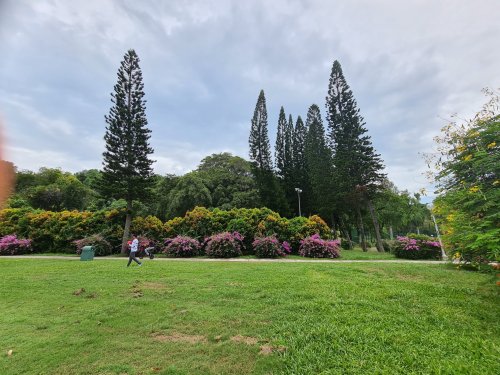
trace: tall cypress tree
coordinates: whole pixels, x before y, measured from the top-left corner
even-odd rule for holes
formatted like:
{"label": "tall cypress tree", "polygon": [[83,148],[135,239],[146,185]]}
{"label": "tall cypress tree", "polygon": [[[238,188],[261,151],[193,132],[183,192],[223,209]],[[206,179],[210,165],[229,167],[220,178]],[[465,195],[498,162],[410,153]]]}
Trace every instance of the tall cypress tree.
{"label": "tall cypress tree", "polygon": [[371,204],[371,200],[381,183],[384,176],[382,172],[383,164],[379,154],[376,154],[371,142],[370,136],[366,135],[365,123],[351,91],[344,77],[340,63],[336,60],[333,64],[326,101],[327,114],[329,133],[329,144],[333,153],[333,162],[335,166],[335,185],[339,187],[337,200],[347,203],[350,198],[356,202],[356,207],[359,221],[361,217],[360,208],[365,202],[370,209],[377,238],[377,248],[383,252],[378,226]]}
{"label": "tall cypress tree", "polygon": [[151,167],[153,162],[149,157],[153,150],[149,143],[151,131],[147,127],[148,122],[145,113],[144,86],[142,80],[142,74],[139,64],[139,58],[134,50],[129,50],[125,55],[118,72],[118,80],[111,95],[113,104],[109,113],[105,118],[107,124],[105,136],[106,150],[103,154],[103,168],[102,181],[100,190],[104,196],[127,200],[127,207],[126,218],[122,242],[122,254],[126,254],[126,245],[129,233],[132,216],[132,201],[138,199],[145,198],[153,184],[152,176],[153,172]]}
{"label": "tall cypress tree", "polygon": [[265,96],[263,90],[260,91],[253,117],[251,123],[250,138],[249,136],[250,157],[261,201],[264,206],[277,211],[283,214],[287,214],[288,210],[288,206],[281,187],[274,174],[267,128],[267,112]]}

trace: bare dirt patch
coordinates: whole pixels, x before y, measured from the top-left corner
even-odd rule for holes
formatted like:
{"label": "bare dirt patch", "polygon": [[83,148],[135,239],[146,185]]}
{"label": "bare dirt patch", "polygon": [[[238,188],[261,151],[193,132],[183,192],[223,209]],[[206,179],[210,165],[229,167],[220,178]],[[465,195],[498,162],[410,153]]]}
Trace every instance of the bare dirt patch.
{"label": "bare dirt patch", "polygon": [[181,342],[193,344],[199,343],[203,343],[207,341],[206,337],[201,335],[187,335],[182,333],[174,332],[169,335],[167,335],[160,333],[152,333],[153,340],[161,342]]}
{"label": "bare dirt patch", "polygon": [[254,337],[245,336],[239,335],[238,335],[230,338],[230,340],[234,342],[243,343],[247,345],[256,345],[259,341],[259,339]]}
{"label": "bare dirt patch", "polygon": [[244,285],[243,283],[237,282],[230,282],[226,283],[228,286],[237,287],[243,287]]}
{"label": "bare dirt patch", "polygon": [[165,284],[158,282],[143,282],[141,285],[141,287],[145,289],[156,290],[162,290],[167,289],[167,286]]}
{"label": "bare dirt patch", "polygon": [[85,292],[85,289],[83,288],[81,288],[73,292],[73,295],[78,296]]}
{"label": "bare dirt patch", "polygon": [[277,346],[267,345],[268,344],[260,346],[260,350],[259,354],[262,355],[267,356],[265,355],[270,355],[274,352],[284,353],[286,351],[286,347],[282,346]]}

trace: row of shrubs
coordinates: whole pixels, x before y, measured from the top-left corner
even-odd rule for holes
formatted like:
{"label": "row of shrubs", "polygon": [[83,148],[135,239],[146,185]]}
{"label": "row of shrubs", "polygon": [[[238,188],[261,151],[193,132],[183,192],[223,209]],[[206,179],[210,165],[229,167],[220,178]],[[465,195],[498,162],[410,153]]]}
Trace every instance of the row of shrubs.
{"label": "row of shrubs", "polygon": [[[225,232],[211,235],[201,243],[196,239],[180,235],[166,241],[162,252],[171,257],[191,257],[205,255],[215,258],[231,258],[243,255],[244,237],[238,232]],[[336,258],[340,256],[339,241],[335,240],[323,240],[316,234],[300,241],[299,254],[304,257],[321,258]],[[293,251],[287,241],[280,242],[275,235],[255,238],[252,244],[254,254],[261,258],[275,258],[287,256]],[[32,252],[30,239],[18,239],[14,234],[0,238],[0,255],[18,255]],[[94,235],[73,242],[79,255],[85,245],[93,245],[96,255],[108,255],[111,249],[111,244],[100,235]],[[145,246],[150,242],[143,237],[142,239],[145,243],[140,246]]]}
{"label": "row of shrubs", "polygon": [[[130,231],[141,234],[157,243],[162,243],[165,238],[174,238],[178,236],[188,236],[202,243],[210,236],[217,233],[238,232],[242,237],[242,254],[253,254],[253,241],[257,238],[262,238],[273,235],[281,242],[288,241],[293,252],[297,253],[301,240],[316,233],[326,239],[332,238],[330,229],[320,217],[316,216],[309,217],[283,218],[277,213],[265,208],[255,209],[209,210],[203,207],[197,207],[183,216],[164,222],[153,216],[143,217],[134,217]],[[111,244],[111,250],[106,250],[103,245],[103,255],[108,252],[119,253],[125,219],[125,210],[111,210],[91,212],[83,211],[68,211],[56,212],[28,209],[0,209],[0,237],[15,234],[20,238],[30,238],[33,252],[74,252],[74,242],[92,236],[99,236]]]}
{"label": "row of shrubs", "polygon": [[[185,236],[178,236],[172,239],[166,240],[166,245],[163,251],[167,256],[176,257],[191,257],[201,255],[205,255],[215,258],[226,258],[237,257],[243,255],[244,241],[244,237],[238,232],[223,232],[211,236],[207,238],[201,243],[197,240],[193,238]],[[336,258],[340,256],[340,250],[339,241],[321,239],[317,233],[300,241],[298,252],[301,256],[316,258]],[[292,250],[290,244],[286,241],[280,241],[276,235],[255,238],[252,244],[254,254],[260,258],[274,258],[283,257],[291,254]]]}

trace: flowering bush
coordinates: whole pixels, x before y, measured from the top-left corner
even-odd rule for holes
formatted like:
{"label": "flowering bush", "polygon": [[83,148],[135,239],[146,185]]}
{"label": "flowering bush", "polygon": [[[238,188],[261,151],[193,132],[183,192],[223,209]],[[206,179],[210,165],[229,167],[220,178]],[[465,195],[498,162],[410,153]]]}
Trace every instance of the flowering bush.
{"label": "flowering bush", "polygon": [[211,236],[205,240],[205,251],[207,256],[217,258],[224,258],[237,257],[242,255],[243,240],[244,240],[243,236],[237,232],[229,233],[231,232],[225,232],[217,234]]}
{"label": "flowering bush", "polygon": [[99,234],[95,234],[82,239],[77,240],[73,241],[76,247],[76,253],[80,255],[84,246],[89,246],[89,245],[94,247],[94,251],[96,256],[104,256],[112,254],[112,246],[103,236]]}
{"label": "flowering bush", "polygon": [[253,242],[253,248],[256,256],[262,258],[271,258],[282,257],[287,255],[291,253],[291,247],[288,242],[284,241],[281,245],[275,234],[271,236],[256,238]]}
{"label": "flowering bush", "polygon": [[340,240],[323,240],[317,233],[311,236],[306,238],[300,242],[299,255],[306,257],[319,258],[338,258],[340,255]]}
{"label": "flowering bush", "polygon": [[176,257],[191,257],[199,255],[201,247],[199,242],[195,239],[185,236],[178,236],[172,239],[168,239],[165,243],[165,247],[163,251],[167,256]]}
{"label": "flowering bush", "polygon": [[291,219],[283,218],[277,213],[267,208],[235,208],[227,211],[216,208],[212,210],[197,206],[193,211],[188,211],[184,217],[177,217],[166,222],[162,229],[169,238],[178,235],[188,235],[201,241],[215,233],[230,232],[238,231],[244,238],[242,252],[250,255],[253,251],[252,244],[255,238],[269,236],[275,234],[280,241],[287,240],[290,244],[293,251],[297,251],[301,240],[318,232],[323,239],[331,235],[330,229],[322,219],[317,216],[305,217],[299,217]]}
{"label": "flowering bush", "polygon": [[32,252],[31,243],[30,239],[18,239],[16,235],[8,235],[0,238],[0,255],[18,255],[27,253]]}
{"label": "flowering bush", "polygon": [[397,236],[394,248],[394,253],[398,258],[413,259],[441,259],[441,249],[440,244],[431,237],[420,235],[410,235],[406,236]]}

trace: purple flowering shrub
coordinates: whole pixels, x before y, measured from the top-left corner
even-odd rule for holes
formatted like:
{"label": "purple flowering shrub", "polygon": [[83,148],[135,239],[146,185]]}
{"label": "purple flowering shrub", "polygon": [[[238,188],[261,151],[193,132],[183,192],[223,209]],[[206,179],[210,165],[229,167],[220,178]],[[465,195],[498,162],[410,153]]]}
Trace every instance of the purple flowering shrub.
{"label": "purple flowering shrub", "polygon": [[340,255],[340,240],[323,240],[317,233],[300,241],[299,255],[304,257],[319,258],[338,258]]}
{"label": "purple flowering shrub", "polygon": [[439,242],[434,239],[434,238],[422,235],[410,234],[406,236],[398,236],[396,239],[396,243],[394,249],[395,256],[399,258],[412,259],[441,259],[441,250]]}
{"label": "purple flowering shrub", "polygon": [[244,237],[238,232],[224,232],[213,235],[209,237],[205,240],[205,252],[207,256],[215,258],[226,258],[237,257],[242,255],[243,243]]}
{"label": "purple flowering shrub", "polygon": [[6,235],[0,239],[0,255],[19,255],[28,253],[33,251],[31,245],[31,240],[27,239],[18,239],[16,235]]}
{"label": "purple flowering shrub", "polygon": [[289,243],[284,240],[281,245],[275,234],[271,236],[263,237],[259,237],[255,239],[252,243],[255,255],[260,258],[270,258],[283,257],[291,253],[291,247]]}
{"label": "purple flowering shrub", "polygon": [[171,257],[191,257],[195,256],[200,255],[201,248],[200,244],[197,240],[190,237],[184,236],[179,236],[165,241],[165,247],[163,253]]}
{"label": "purple flowering shrub", "polygon": [[76,254],[80,255],[84,246],[94,246],[95,256],[104,256],[112,254],[113,250],[112,245],[100,234],[95,234],[72,242],[76,247]]}

